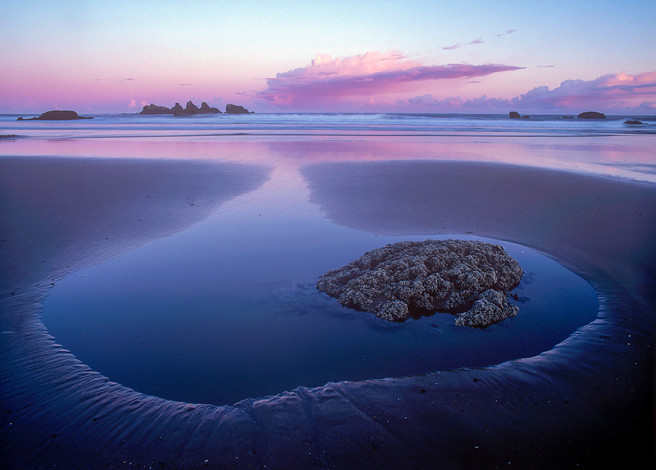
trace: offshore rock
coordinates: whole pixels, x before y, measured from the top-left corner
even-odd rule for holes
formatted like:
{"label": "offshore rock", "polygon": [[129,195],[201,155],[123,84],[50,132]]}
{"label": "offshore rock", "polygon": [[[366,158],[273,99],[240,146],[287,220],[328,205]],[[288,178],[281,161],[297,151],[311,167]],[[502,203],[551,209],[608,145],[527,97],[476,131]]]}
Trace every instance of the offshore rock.
{"label": "offshore rock", "polygon": [[183,109],[177,102],[173,109],[174,111],[174,116],[190,116],[200,114],[216,114],[221,112],[216,108],[212,108],[204,101],[199,109],[191,100],[187,102],[185,109]]}
{"label": "offshore rock", "polygon": [[520,118],[520,114],[519,113],[515,111],[511,111],[509,114],[509,118],[512,119],[518,119]]}
{"label": "offshore rock", "polygon": [[145,105],[142,110],[139,114],[173,114],[173,111],[171,109],[164,106],[161,106],[153,104],[148,104],[150,105]]}
{"label": "offshore rock", "polygon": [[34,118],[26,119],[19,118],[18,120],[72,120],[89,119],[93,119],[93,117],[83,117],[78,115],[75,111],[67,110],[52,110],[41,114],[40,116]]}
{"label": "offshore rock", "polygon": [[171,110],[174,115],[182,113],[184,113],[184,109],[177,101],[174,106],[171,109]]}
{"label": "offshore rock", "polygon": [[[184,110],[174,112],[174,116],[183,116],[199,114],[200,113],[200,109],[190,100],[191,101],[188,101]],[[178,103],[176,103],[176,106],[178,106]]]}
{"label": "offshore rock", "polygon": [[587,111],[589,112],[584,112],[579,114],[577,117],[579,119],[606,119],[606,118],[605,114],[599,112]]}
{"label": "offshore rock", "polygon": [[388,321],[404,321],[410,317],[442,311],[459,314],[454,322],[459,325],[483,327],[517,314],[519,309],[506,301],[506,293],[519,284],[523,271],[517,262],[507,254],[501,246],[478,241],[448,240],[426,240],[419,242],[400,242],[367,252],[360,258],[339,269],[331,271],[320,277],[316,285],[317,289],[337,299],[342,306],[370,312]]}
{"label": "offshore rock", "polygon": [[231,104],[227,104],[226,107],[226,113],[231,114],[248,114],[253,113],[242,106]]}
{"label": "offshore rock", "polygon": [[217,114],[222,112],[217,108],[215,107],[210,107],[206,102],[202,102],[200,109],[200,113],[203,114]]}

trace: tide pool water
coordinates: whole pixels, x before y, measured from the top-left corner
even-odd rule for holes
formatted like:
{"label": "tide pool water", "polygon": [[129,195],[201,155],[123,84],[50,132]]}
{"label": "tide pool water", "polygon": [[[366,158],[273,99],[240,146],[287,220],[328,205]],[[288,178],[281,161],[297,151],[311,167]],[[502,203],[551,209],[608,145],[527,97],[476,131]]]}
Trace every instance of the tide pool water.
{"label": "tide pool water", "polygon": [[233,403],[246,398],[275,394],[301,386],[320,386],[327,382],[405,376],[455,368],[485,366],[538,354],[552,347],[597,316],[598,306],[596,291],[583,279],[538,251],[510,243],[500,242],[526,272],[517,290],[519,315],[481,330],[454,326],[452,315],[443,313],[401,323],[389,323],[370,314],[345,308],[313,287],[318,276],[360,257],[365,251],[405,239],[450,238],[446,235],[383,236],[336,225],[310,202],[301,176],[292,170],[277,169],[263,186],[222,205],[209,219],[173,236],[152,242],[128,254],[82,270],[60,280],[43,303],[42,318],[49,332],[79,359],[112,380],[144,393],[187,402],[222,404]]}

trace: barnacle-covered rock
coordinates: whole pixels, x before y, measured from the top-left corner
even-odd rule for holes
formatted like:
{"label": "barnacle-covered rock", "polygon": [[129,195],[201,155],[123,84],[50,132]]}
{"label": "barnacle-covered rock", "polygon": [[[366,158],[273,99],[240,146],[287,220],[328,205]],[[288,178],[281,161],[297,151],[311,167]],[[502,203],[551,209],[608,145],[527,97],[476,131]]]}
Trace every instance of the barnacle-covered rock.
{"label": "barnacle-covered rock", "polygon": [[507,302],[505,294],[492,289],[488,289],[480,295],[469,310],[456,316],[455,324],[461,326],[479,327],[503,320],[506,318],[517,315],[519,308]]}
{"label": "barnacle-covered rock", "polygon": [[317,289],[337,299],[344,306],[373,313],[388,321],[402,321],[413,315],[429,314],[438,311],[457,313],[456,324],[466,326],[485,326],[517,314],[518,308],[506,302],[506,293],[519,284],[523,271],[517,262],[507,254],[501,246],[478,241],[450,240],[427,240],[419,242],[400,242],[367,252],[360,258],[339,269],[331,271],[322,276],[317,283]]}

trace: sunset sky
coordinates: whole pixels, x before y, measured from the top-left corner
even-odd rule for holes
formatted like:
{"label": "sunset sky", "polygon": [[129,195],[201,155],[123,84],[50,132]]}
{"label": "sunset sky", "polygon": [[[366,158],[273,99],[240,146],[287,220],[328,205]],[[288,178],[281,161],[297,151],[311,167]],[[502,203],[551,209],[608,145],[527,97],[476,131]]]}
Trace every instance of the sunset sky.
{"label": "sunset sky", "polygon": [[51,109],[73,109],[85,113],[136,112],[149,102],[169,106],[191,100],[224,108],[227,103],[241,104],[257,112],[507,112],[512,108],[524,113],[559,113],[595,110],[607,113],[656,114],[656,0],[453,1],[399,0],[319,1],[121,1],[24,0],[4,3],[0,20],[0,57],[4,66],[0,79],[0,113],[36,113]]}

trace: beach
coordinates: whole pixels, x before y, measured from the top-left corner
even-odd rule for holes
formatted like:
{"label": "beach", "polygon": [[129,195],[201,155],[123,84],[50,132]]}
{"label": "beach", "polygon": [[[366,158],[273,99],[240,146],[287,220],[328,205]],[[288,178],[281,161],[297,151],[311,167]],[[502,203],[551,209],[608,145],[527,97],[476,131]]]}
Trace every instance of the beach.
{"label": "beach", "polygon": [[[1,271],[0,453],[7,468],[91,468],[128,466],[146,468],[444,468],[592,468],[601,464],[636,466],[654,458],[654,343],[656,300],[656,187],[652,182],[623,177],[622,164],[609,165],[621,175],[597,174],[563,165],[521,164],[535,141],[467,143],[469,139],[420,145],[410,138],[382,139],[297,138],[212,142],[215,137],[161,142],[107,141],[106,148],[83,138],[47,153],[55,144],[39,140],[30,151],[24,142],[8,143],[0,158],[0,188],[2,192]],[[333,382],[320,386],[300,387],[263,397],[247,397],[232,405],[200,404],[169,400],[130,389],[88,367],[46,330],[40,311],[54,285],[74,272],[120,257],[150,243],[189,230],[227,207],[235,212],[277,175],[296,180],[299,185],[278,194],[304,198],[330,224],[377,236],[416,237],[439,234],[471,235],[511,242],[540,251],[588,281],[598,294],[599,310],[596,318],[547,351],[486,367],[428,371],[420,375]],[[571,153],[580,144],[582,166],[595,163],[587,141],[566,141]],[[636,141],[617,139],[607,149],[628,149]],[[149,154],[158,148],[170,149],[165,159]],[[204,154],[202,159],[186,158],[194,149]],[[519,152],[508,159],[500,154],[512,148]]]}

